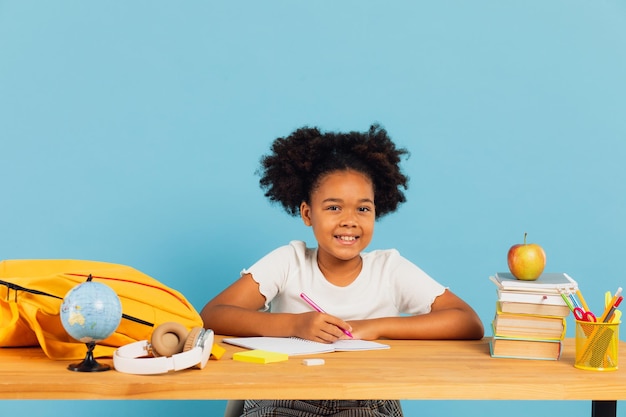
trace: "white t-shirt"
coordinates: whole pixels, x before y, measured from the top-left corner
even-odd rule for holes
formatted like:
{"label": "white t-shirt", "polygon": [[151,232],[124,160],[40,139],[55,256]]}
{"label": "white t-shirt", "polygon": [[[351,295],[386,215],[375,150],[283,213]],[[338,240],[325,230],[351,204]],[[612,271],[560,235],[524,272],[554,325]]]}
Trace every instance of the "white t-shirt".
{"label": "white t-shirt", "polygon": [[244,269],[241,274],[250,273],[260,287],[260,291],[266,300],[265,309],[274,312],[300,313],[312,311],[312,307],[301,298],[299,294],[304,293],[328,313],[346,320],[352,320],[398,316],[404,314],[414,315],[429,313],[434,299],[447,289],[432,278],[418,267],[400,255],[397,250],[378,250],[362,253],[363,265],[360,274],[350,285],[343,287],[336,286],[327,281],[317,265],[317,249],[307,248],[305,242],[293,241],[288,245],[280,247],[266,255],[248,269]]}

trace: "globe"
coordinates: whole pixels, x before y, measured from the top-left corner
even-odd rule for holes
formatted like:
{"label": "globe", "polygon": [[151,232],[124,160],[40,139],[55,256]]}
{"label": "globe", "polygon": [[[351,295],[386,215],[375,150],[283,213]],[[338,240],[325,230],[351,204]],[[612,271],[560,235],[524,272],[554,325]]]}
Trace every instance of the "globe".
{"label": "globe", "polygon": [[79,364],[69,366],[69,370],[82,371],[97,371],[110,369],[107,365],[100,365],[93,358],[92,352],[96,343],[109,337],[118,327],[122,317],[122,308],[120,300],[116,293],[107,285],[92,281],[91,275],[87,281],[74,287],[66,294],[61,305],[60,316],[61,322],[64,328],[71,337],[87,345],[87,355],[84,361]]}
{"label": "globe", "polygon": [[122,310],[120,301],[117,295],[111,288],[104,284],[91,281],[87,281],[71,289],[64,298],[60,313],[62,325],[69,335],[75,339],[84,343],[100,341],[110,336],[118,327],[122,316]]}

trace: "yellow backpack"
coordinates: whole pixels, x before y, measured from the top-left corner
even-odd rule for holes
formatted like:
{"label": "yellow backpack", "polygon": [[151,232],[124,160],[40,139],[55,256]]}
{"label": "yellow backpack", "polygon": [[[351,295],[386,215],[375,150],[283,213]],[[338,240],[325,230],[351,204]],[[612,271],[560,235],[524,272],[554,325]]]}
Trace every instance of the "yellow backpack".
{"label": "yellow backpack", "polygon": [[180,292],[166,286],[150,276],[128,266],[103,262],[79,260],[0,260],[0,347],[41,346],[48,358],[74,360],[83,359],[86,351],[85,344],[71,338],[62,326],[60,318],[60,307],[64,297],[70,289],[86,281],[90,274],[94,281],[108,285],[116,292],[121,302],[123,315],[118,329],[106,339],[98,343],[93,352],[95,357],[111,356],[116,348],[139,340],[149,340],[154,328],[162,323],[174,321],[180,323],[189,329],[204,326],[198,313]]}

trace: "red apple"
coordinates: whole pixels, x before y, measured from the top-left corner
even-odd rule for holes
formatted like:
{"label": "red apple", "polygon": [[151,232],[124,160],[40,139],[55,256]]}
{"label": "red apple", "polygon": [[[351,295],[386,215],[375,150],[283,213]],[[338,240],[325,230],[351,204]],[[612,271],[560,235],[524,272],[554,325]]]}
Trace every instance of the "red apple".
{"label": "red apple", "polygon": [[546,262],[546,256],[542,247],[537,244],[532,243],[528,244],[526,242],[527,233],[524,233],[524,244],[515,244],[509,249],[507,258],[509,268],[514,277],[520,280],[525,280],[529,281],[536,280],[544,270]]}

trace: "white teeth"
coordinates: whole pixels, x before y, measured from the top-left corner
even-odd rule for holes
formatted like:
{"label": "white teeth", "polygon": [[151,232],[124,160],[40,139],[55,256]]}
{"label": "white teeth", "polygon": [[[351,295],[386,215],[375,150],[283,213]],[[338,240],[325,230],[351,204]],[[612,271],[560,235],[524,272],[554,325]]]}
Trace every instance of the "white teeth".
{"label": "white teeth", "polygon": [[338,236],[339,239],[345,241],[352,241],[356,240],[356,237],[352,236]]}

